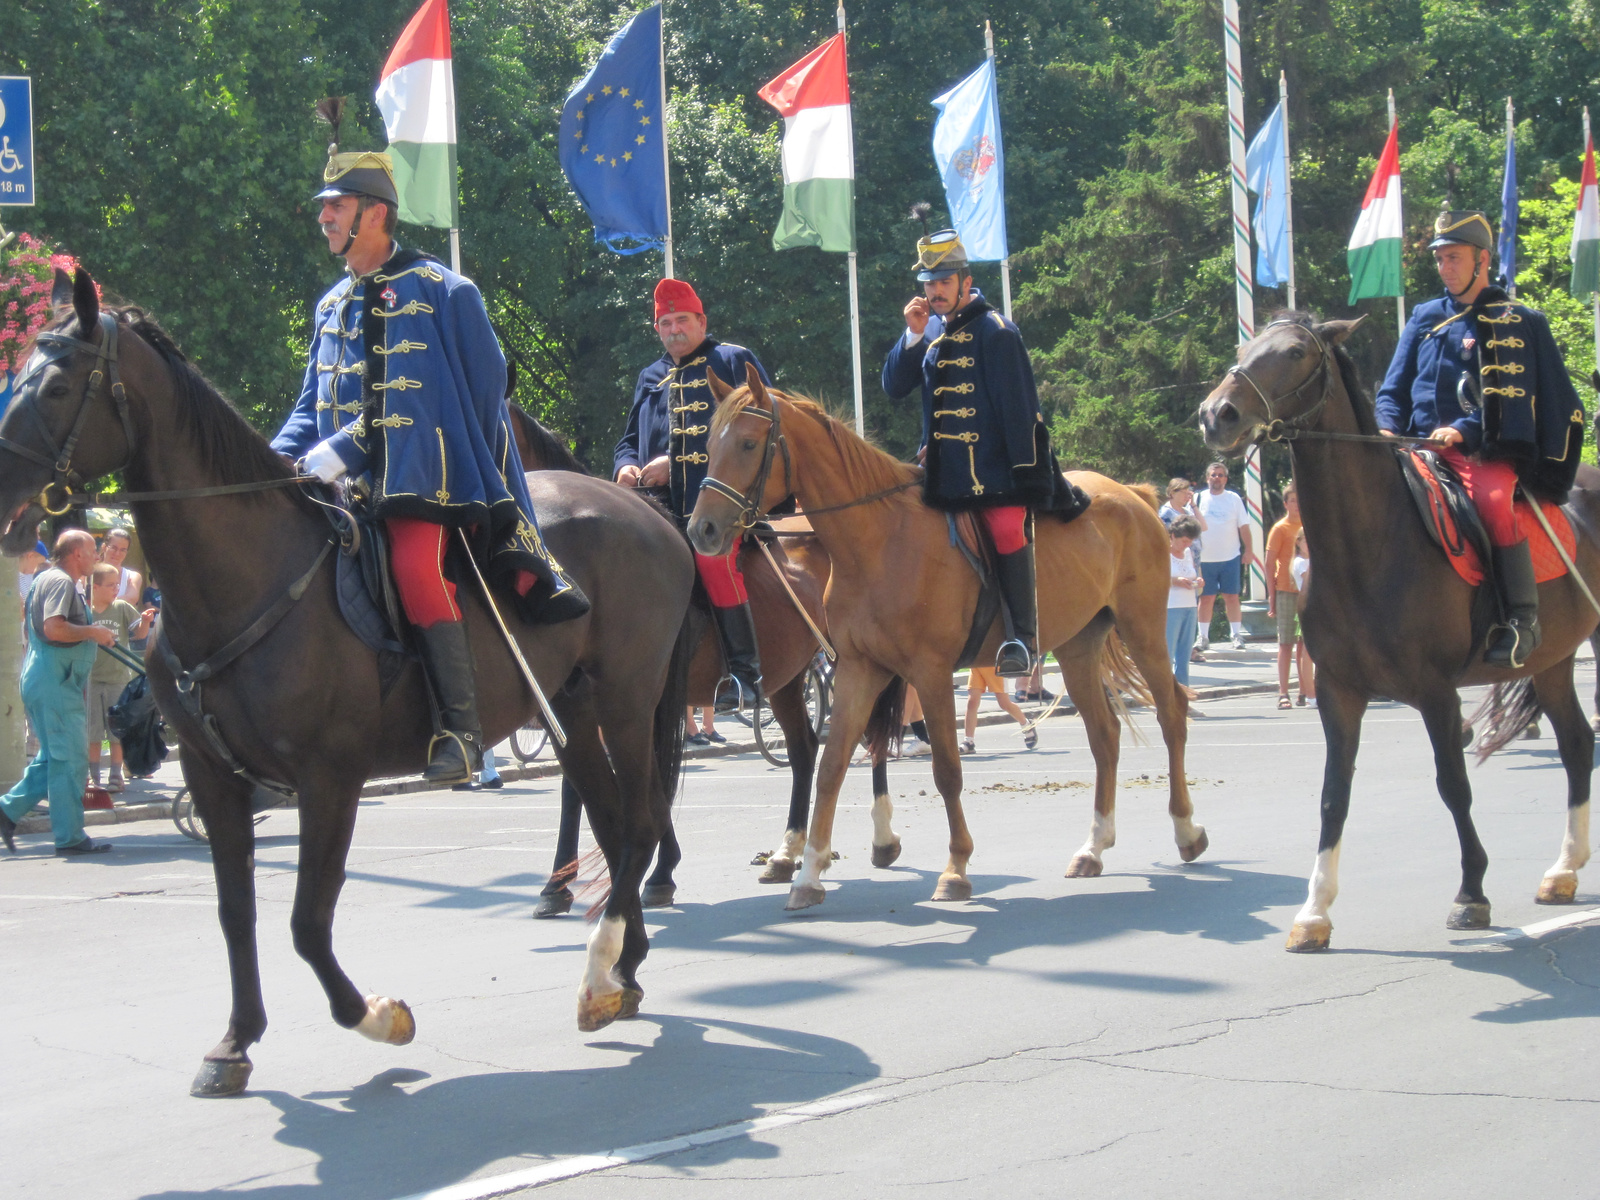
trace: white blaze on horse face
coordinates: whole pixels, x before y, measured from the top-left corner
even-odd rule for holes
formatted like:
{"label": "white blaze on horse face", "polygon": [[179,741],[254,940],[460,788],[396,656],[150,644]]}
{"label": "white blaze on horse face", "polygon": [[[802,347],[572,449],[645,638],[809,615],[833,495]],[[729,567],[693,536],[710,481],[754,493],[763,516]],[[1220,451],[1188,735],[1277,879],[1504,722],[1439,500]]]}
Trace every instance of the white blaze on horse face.
{"label": "white blaze on horse face", "polygon": [[1319,852],[1309,885],[1307,901],[1295,918],[1295,926],[1315,924],[1331,924],[1328,914],[1338,891],[1338,870],[1341,845],[1336,845],[1330,849]]}
{"label": "white blaze on horse face", "polygon": [[580,988],[580,999],[612,994],[622,991],[621,986],[612,975],[612,971],[620,957],[624,937],[625,923],[623,917],[603,917],[597,924],[589,940],[586,968]]}

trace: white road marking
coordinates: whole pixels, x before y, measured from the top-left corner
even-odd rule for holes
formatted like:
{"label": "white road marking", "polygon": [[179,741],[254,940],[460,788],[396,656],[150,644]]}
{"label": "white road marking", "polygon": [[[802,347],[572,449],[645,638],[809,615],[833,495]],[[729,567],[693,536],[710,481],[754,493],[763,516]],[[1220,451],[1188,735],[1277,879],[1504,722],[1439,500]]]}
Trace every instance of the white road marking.
{"label": "white road marking", "polygon": [[1547,933],[1600,920],[1600,908],[1576,911],[1520,928],[1505,930],[1479,937],[1459,940],[1453,944],[1462,946],[1538,938]]}
{"label": "white road marking", "polygon": [[414,1194],[401,1200],[489,1200],[515,1191],[679,1153],[697,1148],[885,1103],[894,1097],[882,1092],[867,1092],[797,1107],[776,1114],[712,1128],[674,1138],[616,1149],[606,1154],[571,1156],[515,1171]]}

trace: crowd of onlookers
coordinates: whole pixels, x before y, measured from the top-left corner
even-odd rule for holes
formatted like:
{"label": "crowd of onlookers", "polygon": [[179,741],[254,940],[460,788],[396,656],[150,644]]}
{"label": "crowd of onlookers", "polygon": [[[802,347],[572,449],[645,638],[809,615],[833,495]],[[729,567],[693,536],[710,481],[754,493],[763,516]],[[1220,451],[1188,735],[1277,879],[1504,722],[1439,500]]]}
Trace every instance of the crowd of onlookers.
{"label": "crowd of onlookers", "polygon": [[[1242,650],[1246,645],[1240,598],[1243,573],[1256,561],[1247,512],[1242,496],[1227,488],[1228,474],[1225,464],[1214,462],[1206,470],[1206,488],[1198,494],[1188,478],[1172,478],[1159,515],[1168,528],[1171,560],[1167,636],[1175,676],[1190,698],[1189,663],[1203,662],[1211,647],[1210,633],[1216,597],[1222,595],[1233,649]],[[1295,486],[1291,481],[1283,488],[1285,515],[1270,528],[1262,561],[1268,613],[1275,623],[1278,658],[1279,709],[1315,702],[1314,669],[1301,636],[1299,615],[1310,577],[1309,555],[1302,529]],[[1290,663],[1295,666],[1299,700],[1289,699]]]}

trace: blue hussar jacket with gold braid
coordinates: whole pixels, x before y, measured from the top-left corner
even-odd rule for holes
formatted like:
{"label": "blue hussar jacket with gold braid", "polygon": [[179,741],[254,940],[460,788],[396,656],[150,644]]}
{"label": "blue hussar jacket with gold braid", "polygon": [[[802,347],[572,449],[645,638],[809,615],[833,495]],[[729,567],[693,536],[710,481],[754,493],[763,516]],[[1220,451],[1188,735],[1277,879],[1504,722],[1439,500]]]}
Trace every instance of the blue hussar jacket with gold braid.
{"label": "blue hussar jacket with gold braid", "polygon": [[1017,504],[1066,516],[1077,514],[1087,499],[1061,476],[1040,411],[1032,370],[1018,327],[991,308],[981,295],[944,321],[940,335],[908,347],[903,337],[896,342],[883,371],[885,390],[899,386],[906,395],[914,378],[907,358],[920,355],[926,476],[924,484],[924,502],[939,509],[960,510]]}
{"label": "blue hussar jacket with gold braid", "polygon": [[710,369],[727,385],[738,388],[746,383],[746,364],[753,364],[763,382],[770,385],[770,378],[755,354],[746,348],[707,337],[678,367],[666,353],[639,374],[625,432],[615,447],[613,475],[627,465],[641,467],[662,454],[669,455],[671,510],[682,519],[695,505],[706,471],[709,425],[715,402],[706,378]]}
{"label": "blue hussar jacket with gold braid", "polygon": [[382,267],[366,277],[347,276],[323,295],[315,310],[310,358],[300,398],[271,446],[296,460],[319,441],[329,440],[354,476],[367,475],[372,485],[372,511],[378,518],[411,517],[468,531],[475,553],[498,583],[519,569],[533,573],[539,581],[521,600],[522,616],[533,621],[566,619],[587,609],[576,590],[545,546],[539,532],[506,410],[507,364],[475,284],[418,251],[398,249]]}
{"label": "blue hussar jacket with gold braid", "polygon": [[1564,500],[1575,478],[1587,419],[1544,314],[1512,300],[1499,287],[1487,287],[1469,308],[1446,296],[1417,305],[1407,323],[1375,402],[1379,427],[1402,435],[1425,436],[1446,425],[1463,433],[1463,451],[1512,463],[1525,487],[1546,498]]}

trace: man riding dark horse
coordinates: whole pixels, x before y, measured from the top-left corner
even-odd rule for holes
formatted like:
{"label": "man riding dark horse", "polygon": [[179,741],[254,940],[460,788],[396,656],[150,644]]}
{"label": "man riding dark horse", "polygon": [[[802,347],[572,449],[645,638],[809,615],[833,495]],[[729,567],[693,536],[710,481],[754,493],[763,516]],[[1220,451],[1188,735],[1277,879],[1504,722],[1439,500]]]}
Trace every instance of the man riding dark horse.
{"label": "man riding dark horse", "polygon": [[1074,510],[1085,502],[1062,478],[1040,411],[1031,364],[1017,326],[992,308],[973,286],[967,258],[955,229],[945,229],[919,239],[917,266],[925,295],[913,297],[903,310],[908,328],[890,351],[882,372],[882,387],[891,398],[902,399],[920,384],[923,402],[922,459],[926,468],[923,494],[925,503],[947,511],[976,511],[989,531],[997,554],[997,575],[1007,616],[1007,636],[997,653],[996,672],[1003,677],[1029,676],[1038,650],[1031,512]]}
{"label": "man riding dark horse", "polygon": [[[706,473],[708,434],[715,403],[706,375],[713,370],[722,381],[738,387],[746,378],[746,364],[753,365],[764,383],[772,383],[765,369],[751,350],[709,337],[703,304],[689,283],[675,279],[662,279],[654,290],[655,326],[666,353],[639,373],[626,429],[614,450],[614,477],[621,485],[666,490],[664,497],[681,526],[696,503]],[[761,670],[755,630],[744,579],[738,564],[739,544],[737,540],[727,555],[716,558],[695,554],[696,569],[712,606],[728,672],[738,683],[744,699],[752,704],[760,693]]]}
{"label": "man riding dark horse", "polygon": [[315,309],[310,359],[299,400],[271,445],[327,483],[349,473],[368,484],[370,511],[386,525],[401,604],[415,632],[440,716],[425,778],[437,785],[465,781],[482,768],[483,749],[472,657],[454,583],[444,575],[445,552],[455,530],[464,529],[491,579],[509,583],[525,621],[557,623],[585,615],[590,604],[543,545],[505,409],[507,365],[476,286],[426,254],[401,247],[393,238],[398,208],[391,161],[386,153],[334,153],[326,166],[318,220],[331,252],[346,259],[346,276],[326,293]]}
{"label": "man riding dark horse", "polygon": [[1381,432],[1433,439],[1440,455],[1462,479],[1482,517],[1491,543],[1494,571],[1506,618],[1493,631],[1483,658],[1487,664],[1519,669],[1540,642],[1537,589],[1529,544],[1512,505],[1518,483],[1535,496],[1563,503],[1577,471],[1586,418],[1544,314],[1514,301],[1488,279],[1494,234],[1484,212],[1457,210],[1439,215],[1430,247],[1447,294],[1413,309],[1375,402]]}

